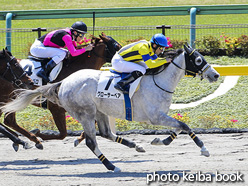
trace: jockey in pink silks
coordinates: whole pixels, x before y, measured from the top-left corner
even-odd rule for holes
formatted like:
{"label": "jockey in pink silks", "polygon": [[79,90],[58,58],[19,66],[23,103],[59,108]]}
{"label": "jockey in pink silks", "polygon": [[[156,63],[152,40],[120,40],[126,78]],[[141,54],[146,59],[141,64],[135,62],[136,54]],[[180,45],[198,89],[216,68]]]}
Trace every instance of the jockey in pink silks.
{"label": "jockey in pink silks", "polygon": [[42,58],[46,58],[50,57],[51,59],[46,65],[45,67],[40,70],[37,74],[37,76],[41,77],[45,82],[49,82],[50,81],[48,76],[52,69],[63,60],[66,56],[67,52],[68,51],[63,48],[67,47],[68,50],[72,56],[77,56],[87,51],[88,51],[92,50],[93,46],[94,45],[90,44],[86,47],[81,49],[76,49],[77,43],[79,43],[87,32],[87,28],[86,24],[80,21],[76,22],[69,28],[57,30],[51,32],[46,34],[35,40],[30,49],[30,51],[31,55]]}

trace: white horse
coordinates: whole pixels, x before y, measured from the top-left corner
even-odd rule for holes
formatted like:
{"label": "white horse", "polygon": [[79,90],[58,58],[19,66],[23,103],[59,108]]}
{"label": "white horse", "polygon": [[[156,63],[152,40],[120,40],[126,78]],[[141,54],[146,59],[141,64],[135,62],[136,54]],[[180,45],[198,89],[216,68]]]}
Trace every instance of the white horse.
{"label": "white horse", "polygon": [[[123,144],[131,148],[136,148],[137,151],[144,151],[133,142],[117,136],[110,131],[108,116],[125,119],[125,112],[123,104],[123,100],[97,98],[96,93],[99,79],[102,72],[95,70],[80,70],[58,83],[47,85],[34,90],[23,90],[16,99],[0,108],[4,112],[15,112],[23,109],[34,100],[41,95],[65,108],[71,116],[77,119],[83,126],[86,137],[86,144],[108,169],[117,172],[121,170],[112,164],[102,153],[99,149],[97,143],[96,138],[95,119],[98,125],[100,134],[104,137],[116,142]],[[184,50],[169,64],[167,68],[161,68],[156,74],[144,76],[141,80],[139,90],[132,96],[133,110],[133,120],[145,122],[155,125],[160,125],[173,127],[177,129],[167,139],[161,140],[157,137],[151,144],[158,145],[168,145],[176,136],[182,130],[187,132],[201,149],[202,155],[209,156],[209,153],[202,142],[191,130],[186,124],[167,115],[171,102],[173,93],[180,79],[186,74],[194,75],[198,74],[203,78],[211,82],[218,81],[219,75],[205,60],[201,54],[189,46],[184,46]]]}

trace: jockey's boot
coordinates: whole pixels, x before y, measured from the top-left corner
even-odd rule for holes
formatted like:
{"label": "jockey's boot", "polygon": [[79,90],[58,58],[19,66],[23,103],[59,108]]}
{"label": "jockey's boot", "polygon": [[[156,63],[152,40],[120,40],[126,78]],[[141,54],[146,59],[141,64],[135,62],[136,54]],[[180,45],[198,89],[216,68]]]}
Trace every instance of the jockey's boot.
{"label": "jockey's boot", "polygon": [[46,83],[50,81],[48,75],[49,77],[49,74],[51,71],[57,64],[51,59],[46,65],[44,68],[42,68],[38,73],[37,71],[37,76],[41,77],[45,82]]}
{"label": "jockey's boot", "polygon": [[133,71],[133,72],[129,74],[121,80],[114,85],[114,88],[122,92],[124,93],[122,94],[128,94],[128,92],[127,88],[129,85],[129,84],[133,82],[138,78],[144,75],[139,71]]}

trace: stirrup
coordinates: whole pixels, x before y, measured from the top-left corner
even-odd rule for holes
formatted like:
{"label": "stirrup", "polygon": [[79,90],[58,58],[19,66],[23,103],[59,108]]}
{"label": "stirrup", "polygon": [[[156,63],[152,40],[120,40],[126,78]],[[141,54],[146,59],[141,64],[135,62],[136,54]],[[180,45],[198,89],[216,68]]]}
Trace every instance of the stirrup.
{"label": "stirrup", "polygon": [[118,84],[113,85],[115,86],[113,87],[124,94],[129,94],[129,92],[122,87],[122,86],[117,83]]}
{"label": "stirrup", "polygon": [[[39,73],[38,71],[36,75],[41,78],[42,78],[42,80],[46,83],[48,83],[50,80],[46,75],[44,70],[40,70]],[[43,71],[43,72],[42,73],[42,71]]]}

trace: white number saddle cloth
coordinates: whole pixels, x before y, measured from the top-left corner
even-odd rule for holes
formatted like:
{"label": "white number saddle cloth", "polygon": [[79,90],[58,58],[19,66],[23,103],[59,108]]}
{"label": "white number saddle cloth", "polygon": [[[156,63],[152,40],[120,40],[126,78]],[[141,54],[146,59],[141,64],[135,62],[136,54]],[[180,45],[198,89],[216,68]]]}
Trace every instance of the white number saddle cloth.
{"label": "white number saddle cloth", "polygon": [[[96,95],[96,97],[100,98],[115,99],[119,99],[123,100],[125,95],[113,87],[117,82],[121,80],[121,78],[119,74],[116,74],[109,71],[103,71],[100,76],[100,78],[98,84]],[[141,77],[137,79],[132,83],[130,84],[129,95],[130,99],[131,99],[135,92],[138,90]]]}
{"label": "white number saddle cloth", "polygon": [[[33,80],[34,84],[34,85],[39,86],[43,85],[42,80],[42,78],[41,78],[36,75],[39,70],[41,70],[41,62],[33,60],[34,59],[25,59],[21,60],[20,64],[29,77]],[[49,77],[50,81],[52,81],[56,79],[58,75],[62,68],[63,64],[63,62],[60,62],[59,64],[54,67],[50,73]]]}

